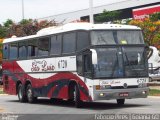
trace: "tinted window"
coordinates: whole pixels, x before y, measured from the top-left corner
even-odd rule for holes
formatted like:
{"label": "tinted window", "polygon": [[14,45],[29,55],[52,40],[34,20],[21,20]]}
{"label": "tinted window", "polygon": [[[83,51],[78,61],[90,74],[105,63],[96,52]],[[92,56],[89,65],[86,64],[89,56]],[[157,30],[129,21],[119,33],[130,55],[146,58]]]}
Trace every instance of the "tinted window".
{"label": "tinted window", "polygon": [[142,47],[124,47],[122,48],[123,52],[124,68],[125,72],[125,76],[128,77],[136,77],[140,76],[143,77],[148,75],[147,64],[148,66],[147,61],[148,60],[144,58],[146,58],[145,55],[145,49]]}
{"label": "tinted window", "polygon": [[119,44],[144,44],[142,35],[141,31],[131,31],[128,30],[124,31],[117,31],[117,36]]}
{"label": "tinted window", "polygon": [[96,49],[97,55],[97,62],[99,62],[95,65],[94,66],[94,73],[95,77],[99,78],[102,77],[102,78],[107,77],[121,77],[123,76],[123,72],[119,64],[118,57],[117,52],[118,54],[118,49],[116,48],[98,48]]}
{"label": "tinted window", "polygon": [[81,31],[77,33],[77,50],[80,50],[85,48],[90,45],[89,44],[88,32],[85,32]]}
{"label": "tinted window", "polygon": [[50,50],[51,54],[58,55],[56,54],[61,54],[61,49],[62,43],[61,45],[62,41],[62,35],[57,35],[59,36],[52,36],[51,39],[51,52]]}
{"label": "tinted window", "polygon": [[8,50],[8,44],[4,44],[3,47],[3,59],[8,59],[8,52],[9,48]]}
{"label": "tinted window", "polygon": [[38,50],[38,56],[48,56],[49,52],[49,37],[44,37],[46,38],[40,38],[38,41],[38,47],[39,45]]}
{"label": "tinted window", "polygon": [[20,42],[18,43],[19,47],[19,51],[18,49],[19,53],[19,58],[26,58],[27,56],[27,42],[25,41]]}
{"label": "tinted window", "polygon": [[9,58],[12,59],[16,59],[18,55],[18,47],[17,43],[12,43],[10,44],[10,48],[9,52],[10,50]]}
{"label": "tinted window", "polygon": [[68,33],[64,34],[63,39],[63,53],[73,53],[75,50],[76,36],[76,34],[72,32],[73,33]]}
{"label": "tinted window", "polygon": [[86,54],[85,56],[84,54],[84,72],[91,72],[92,68],[92,65],[91,62],[92,64],[91,59],[91,55],[90,54]]}
{"label": "tinted window", "polygon": [[104,45],[107,44],[105,45],[110,44],[116,44],[116,36],[115,36],[113,31],[92,31],[91,34],[91,41],[93,45]]}
{"label": "tinted window", "polygon": [[142,33],[141,31],[131,30],[104,30],[100,31],[91,31],[91,41],[92,45],[102,45],[117,44],[144,44],[143,37],[142,38]]}
{"label": "tinted window", "polygon": [[28,43],[28,56],[31,57],[37,56],[38,47],[37,46],[37,39],[32,39],[34,40],[29,40]]}
{"label": "tinted window", "polygon": [[77,70],[78,74],[82,75],[83,73],[83,60],[82,55],[78,55],[77,58]]}

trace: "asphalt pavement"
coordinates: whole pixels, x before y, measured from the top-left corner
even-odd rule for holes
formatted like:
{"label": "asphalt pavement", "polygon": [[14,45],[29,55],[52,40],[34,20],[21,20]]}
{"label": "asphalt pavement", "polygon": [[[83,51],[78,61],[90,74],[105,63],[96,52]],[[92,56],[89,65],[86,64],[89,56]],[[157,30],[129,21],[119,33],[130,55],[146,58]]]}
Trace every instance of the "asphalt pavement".
{"label": "asphalt pavement", "polygon": [[[24,103],[20,103],[18,100],[17,96],[5,95],[1,95],[0,98],[0,109],[1,115],[0,119],[4,120],[7,115],[12,117],[15,118],[11,120],[87,120],[106,119],[121,118],[126,119],[130,119],[135,118],[133,119],[138,119],[138,116],[135,115],[144,115],[151,116],[150,118],[154,116],[159,120],[160,118],[160,97],[150,97],[146,98],[132,99],[126,100],[125,105],[123,106],[119,106],[117,105],[115,100],[104,101],[91,103],[84,103],[82,108],[75,108],[73,103],[66,101],[58,100],[54,101],[48,100],[50,99],[41,98],[34,104]],[[107,115],[108,116],[103,116],[103,115]],[[118,114],[118,117],[114,117],[117,116]]]}

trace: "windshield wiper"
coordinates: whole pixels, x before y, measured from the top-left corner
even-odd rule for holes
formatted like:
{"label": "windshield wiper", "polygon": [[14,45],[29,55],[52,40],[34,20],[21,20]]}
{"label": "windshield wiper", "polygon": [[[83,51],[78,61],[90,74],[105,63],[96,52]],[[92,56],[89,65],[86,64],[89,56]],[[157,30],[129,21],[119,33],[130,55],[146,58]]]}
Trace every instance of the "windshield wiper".
{"label": "windshield wiper", "polygon": [[136,75],[138,75],[138,72],[135,70],[133,69],[136,69],[132,66],[134,65],[131,65],[127,55],[126,52],[124,53],[127,61],[128,65],[132,71],[135,71]]}
{"label": "windshield wiper", "polygon": [[116,67],[118,62],[118,56],[116,52],[116,58],[117,58],[114,63],[113,70],[112,68],[112,73],[111,77],[113,77],[115,70]]}

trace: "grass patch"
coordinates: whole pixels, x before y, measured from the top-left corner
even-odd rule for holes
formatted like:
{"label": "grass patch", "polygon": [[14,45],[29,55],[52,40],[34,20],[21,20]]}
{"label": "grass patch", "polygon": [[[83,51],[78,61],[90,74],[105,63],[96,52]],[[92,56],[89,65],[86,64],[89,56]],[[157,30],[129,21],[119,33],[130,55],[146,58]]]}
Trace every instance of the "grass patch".
{"label": "grass patch", "polygon": [[3,89],[0,88],[0,94],[4,94]]}
{"label": "grass patch", "polygon": [[149,96],[160,96],[160,90],[156,89],[150,89],[149,92]]}
{"label": "grass patch", "polygon": [[4,92],[2,91],[0,91],[0,94],[4,94]]}
{"label": "grass patch", "polygon": [[0,94],[4,94],[3,89],[2,85],[1,87],[0,85]]}

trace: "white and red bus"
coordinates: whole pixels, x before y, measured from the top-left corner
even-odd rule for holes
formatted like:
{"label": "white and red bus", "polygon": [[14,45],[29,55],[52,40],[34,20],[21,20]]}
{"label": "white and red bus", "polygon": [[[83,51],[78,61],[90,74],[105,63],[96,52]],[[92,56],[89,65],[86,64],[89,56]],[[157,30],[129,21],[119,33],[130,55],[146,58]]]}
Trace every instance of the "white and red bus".
{"label": "white and red bus", "polygon": [[25,37],[21,37],[5,39],[3,43],[3,73],[4,91],[9,94],[14,95],[18,95],[19,101],[23,102],[27,101],[31,103],[35,101],[38,97],[59,98],[57,99],[71,100],[75,101],[76,107],[80,107],[82,102],[88,102],[92,101],[116,99],[118,104],[121,105],[125,103],[125,99],[138,98],[147,98],[148,90],[147,84],[148,80],[148,65],[146,51],[141,29],[135,26],[122,25],[106,24],[76,23],[70,23],[63,26],[44,29],[40,31],[35,35]]}

